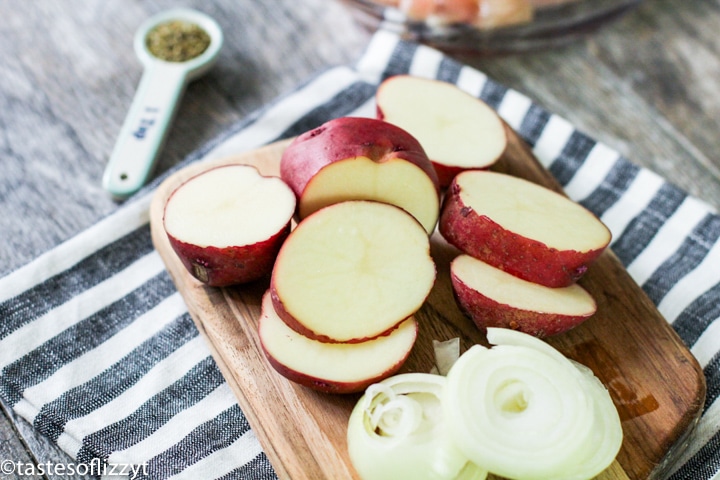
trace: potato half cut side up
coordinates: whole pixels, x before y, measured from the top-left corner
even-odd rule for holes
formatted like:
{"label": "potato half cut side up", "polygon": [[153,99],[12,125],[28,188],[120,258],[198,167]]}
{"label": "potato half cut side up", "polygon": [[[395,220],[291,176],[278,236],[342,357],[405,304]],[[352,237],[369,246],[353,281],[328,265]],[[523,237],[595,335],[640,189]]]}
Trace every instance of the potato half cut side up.
{"label": "potato half cut side up", "polygon": [[379,118],[403,128],[416,138],[425,150],[435,169],[441,187],[445,188],[459,172],[470,169],[486,169],[498,161],[506,150],[508,143],[508,136],[503,122],[495,111],[479,98],[473,96],[451,83],[408,75],[391,76],[381,83],[376,93],[377,114]]}
{"label": "potato half cut side up", "polygon": [[173,249],[189,272],[200,281],[211,286],[224,286],[254,281],[270,273],[277,253],[289,232],[297,201],[292,191],[280,178],[263,176],[254,167],[246,165],[228,165],[209,169],[189,179],[171,193],[164,208],[163,226]]}
{"label": "potato half cut side up", "polygon": [[441,234],[450,243],[466,253],[523,279],[551,287],[560,287],[569,285],[584,275],[590,265],[609,245],[611,238],[610,230],[591,212],[579,204],[550,189],[520,178],[497,172],[476,170],[462,172],[455,177],[444,200],[439,226]]}
{"label": "potato half cut side up", "polygon": [[420,308],[429,294],[435,279],[435,265],[430,255],[429,237],[421,224],[400,208],[379,202],[355,200],[338,203],[319,210],[302,221],[287,239],[280,251],[272,273],[271,286],[273,302],[278,315],[292,328],[307,337],[326,342],[360,342],[388,333]]}

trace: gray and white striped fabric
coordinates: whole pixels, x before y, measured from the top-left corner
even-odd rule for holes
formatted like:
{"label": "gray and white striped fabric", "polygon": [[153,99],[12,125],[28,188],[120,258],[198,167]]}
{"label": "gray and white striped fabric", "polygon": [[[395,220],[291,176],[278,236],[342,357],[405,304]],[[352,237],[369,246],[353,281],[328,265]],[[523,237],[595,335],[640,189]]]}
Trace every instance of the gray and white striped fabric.
{"label": "gray and white striped fabric", "polygon": [[[0,394],[14,410],[78,461],[147,465],[143,478],[262,479],[276,478],[274,472],[191,319],[150,240],[147,210],[153,190],[162,177],[104,220],[0,280]],[[373,96],[378,83],[389,75],[405,73],[451,81],[490,104],[527,140],[537,156],[564,187],[569,196],[595,212],[614,232],[613,250],[698,358],[707,377],[708,392],[702,420],[672,480],[720,478],[720,218],[711,208],[587,136],[520,93],[503,87],[478,71],[452,61],[433,49],[401,41],[391,33],[379,32],[355,66],[329,69],[238,125],[179,165],[237,153],[306,131],[331,118],[347,115],[375,116]]]}

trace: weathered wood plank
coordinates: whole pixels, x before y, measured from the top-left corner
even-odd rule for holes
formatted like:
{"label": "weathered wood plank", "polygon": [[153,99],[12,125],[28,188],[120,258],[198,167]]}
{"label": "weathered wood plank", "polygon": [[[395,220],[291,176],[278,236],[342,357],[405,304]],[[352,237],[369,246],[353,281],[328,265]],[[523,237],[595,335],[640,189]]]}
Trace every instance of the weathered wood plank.
{"label": "weathered wood plank", "polygon": [[[0,462],[16,462],[25,463],[34,461],[21,441],[16,430],[13,425],[15,420],[5,407],[0,401]],[[38,480],[42,477],[35,475],[20,476],[14,468],[8,467],[7,464],[3,464],[2,471],[2,478],[10,480],[16,480],[22,478],[32,480]]]}
{"label": "weathered wood plank", "polygon": [[29,479],[36,480],[46,479],[53,480],[89,480],[95,478],[94,476],[77,474],[77,464],[46,437],[40,435],[26,422],[2,404],[1,408],[4,415],[0,416],[0,461],[7,460],[15,462],[21,462],[22,466],[16,466],[13,473],[3,470],[1,478],[11,480]]}
{"label": "weathered wood plank", "polygon": [[[150,2],[115,0],[93,0],[74,7],[52,0],[21,2],[0,0],[0,113],[3,182],[0,206],[0,231],[4,232],[0,259],[0,274],[9,272],[94,223],[97,219],[118,207],[101,188],[101,177],[143,71],[132,47],[135,30],[149,16],[161,10],[177,7],[177,3],[169,0]],[[188,86],[157,167],[157,174],[168,169],[202,144],[218,136],[224,129],[323,69],[355,60],[365,46],[369,33],[357,29],[344,7],[324,0],[310,0],[299,5],[296,1],[263,2],[222,0],[212,3],[196,0],[182,4],[205,12],[219,20],[226,40],[215,69]]]}
{"label": "weathered wood plank", "polygon": [[[3,178],[0,182],[0,275],[8,273],[89,226],[118,207],[101,188],[101,177],[142,71],[131,47],[135,30],[150,14],[179,5],[171,0],[152,1],[91,0],[80,3],[49,0],[23,2],[0,0],[0,169]],[[159,174],[232,124],[292,88],[319,70],[354,60],[361,52],[370,33],[356,29],[343,7],[321,0],[309,0],[300,5],[294,0],[267,2],[219,0],[211,3],[197,0],[182,4],[205,12],[219,20],[225,33],[225,44],[216,68],[188,86],[157,168]],[[0,432],[9,438],[22,437],[36,462],[69,462],[69,458],[27,424],[14,418],[0,424]],[[1,458],[13,458],[17,450],[8,443]],[[19,433],[11,427],[17,421]]]}

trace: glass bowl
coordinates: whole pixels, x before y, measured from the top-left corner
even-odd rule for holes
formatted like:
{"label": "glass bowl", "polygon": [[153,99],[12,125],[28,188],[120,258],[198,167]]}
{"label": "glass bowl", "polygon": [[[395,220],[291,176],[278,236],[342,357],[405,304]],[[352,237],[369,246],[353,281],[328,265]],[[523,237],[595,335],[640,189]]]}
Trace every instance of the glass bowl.
{"label": "glass bowl", "polygon": [[352,8],[359,23],[371,29],[384,28],[398,32],[403,38],[436,47],[442,50],[463,53],[484,53],[489,54],[524,51],[561,45],[589,34],[602,25],[618,17],[641,2],[641,0],[342,0]]}

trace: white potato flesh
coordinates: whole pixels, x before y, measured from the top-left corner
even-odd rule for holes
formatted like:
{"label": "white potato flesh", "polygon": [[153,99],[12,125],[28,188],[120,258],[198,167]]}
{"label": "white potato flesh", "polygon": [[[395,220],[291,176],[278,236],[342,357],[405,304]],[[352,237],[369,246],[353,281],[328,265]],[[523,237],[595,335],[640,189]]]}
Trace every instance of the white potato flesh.
{"label": "white potato flesh", "polygon": [[569,315],[590,315],[596,311],[596,304],[592,296],[584,289],[576,284],[560,288],[551,288],[521,279],[489,265],[468,255],[461,255],[452,260],[451,269],[453,274],[472,289],[501,304],[528,311]]}
{"label": "white potato flesh", "polygon": [[259,322],[259,335],[264,349],[274,360],[291,370],[309,377],[330,382],[352,383],[377,378],[394,368],[406,358],[416,339],[417,327],[415,319],[411,317],[403,322],[390,334],[369,341],[349,344],[320,342],[306,337],[289,328],[275,312],[270,297],[267,293],[263,299],[262,312]]}
{"label": "white potato flesh", "polygon": [[432,161],[451,166],[470,168],[480,168],[494,163],[506,148],[507,140],[503,124],[495,111],[479,99],[470,95],[453,84],[435,80],[409,76],[399,76],[388,79],[378,91],[377,102],[383,114],[383,119],[404,129],[414,136],[421,144]]}
{"label": "white potato flesh", "polygon": [[356,157],[332,163],[321,169],[307,185],[301,196],[299,212],[302,219],[323,207],[346,200],[374,200],[398,206],[412,215],[424,226],[428,233],[433,231],[438,218],[440,206],[436,188],[429,176],[419,167],[408,161],[399,158],[380,163],[373,161],[366,157]]}
{"label": "white potato flesh", "polygon": [[171,195],[164,212],[164,225],[167,232],[180,241],[204,247],[208,246],[221,247],[251,245],[268,239],[279,232],[288,224],[294,213],[296,202],[293,191],[279,178],[262,176],[254,167],[246,165],[232,165],[210,169],[192,178],[182,185]]}
{"label": "white potato flesh", "polygon": [[459,174],[456,178],[463,204],[470,207],[480,216],[486,216],[506,230],[543,243],[549,247],[561,250],[571,250],[579,252],[585,252],[604,247],[610,241],[610,232],[601,221],[581,205],[554,191],[526,180],[506,174],[487,171],[470,171]]}
{"label": "white potato flesh", "polygon": [[329,206],[304,219],[287,239],[280,251],[273,273],[273,285],[276,294],[290,315],[312,332],[337,341],[371,338],[385,332],[416,312],[423,304],[434,284],[435,266],[430,254],[429,238],[422,226],[413,218],[398,207],[377,202],[363,201],[348,201]]}

